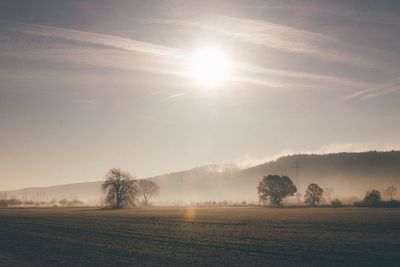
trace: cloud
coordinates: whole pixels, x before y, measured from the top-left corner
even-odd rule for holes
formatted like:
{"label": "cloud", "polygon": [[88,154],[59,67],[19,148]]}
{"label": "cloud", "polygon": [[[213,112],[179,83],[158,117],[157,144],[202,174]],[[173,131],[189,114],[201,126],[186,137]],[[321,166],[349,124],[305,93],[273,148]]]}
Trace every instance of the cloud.
{"label": "cloud", "polygon": [[171,99],[179,97],[186,95],[186,93],[178,93],[168,96],[169,99]]}
{"label": "cloud", "polygon": [[13,31],[29,34],[37,36],[57,38],[67,40],[78,41],[91,44],[101,45],[112,48],[149,54],[172,58],[182,58],[183,56],[179,50],[166,46],[158,45],[146,42],[139,41],[132,39],[97,33],[76,30],[57,27],[34,24],[30,24],[12,21],[8,21],[8,25],[7,29]]}
{"label": "cloud", "polygon": [[283,152],[263,156],[259,157],[251,157],[253,156],[247,154],[240,158],[236,160],[234,160],[234,164],[238,166],[240,169],[244,169],[248,168],[268,162],[275,160],[285,155],[296,154],[291,150],[284,150]]}
{"label": "cloud", "polygon": [[372,64],[366,59],[353,53],[354,48],[349,45],[344,45],[342,40],[322,34],[266,21],[226,16],[211,16],[206,19],[194,21],[192,20],[165,20],[156,19],[151,22],[168,25],[187,26],[215,32],[219,34],[239,39],[244,42],[260,45],[289,53],[301,54],[320,58],[324,60],[343,63],[369,66]]}
{"label": "cloud", "polygon": [[304,150],[292,150],[290,149],[284,150],[278,153],[267,155],[260,157],[254,157],[247,155],[233,162],[241,168],[247,168],[258,165],[263,164],[267,162],[275,160],[283,156],[291,155],[296,154],[327,154],[331,153],[352,152],[380,151],[385,151],[400,150],[400,140],[391,142],[385,142],[373,140],[367,142],[348,142],[343,143],[339,142],[333,143],[320,147],[316,149]]}
{"label": "cloud", "polygon": [[[105,68],[113,68],[121,70],[149,72],[184,77],[190,77],[187,70],[190,54],[186,51],[168,46],[145,42],[122,37],[56,27],[8,21],[3,26],[9,31],[31,36],[47,37],[41,39],[39,45],[34,45],[29,49],[15,48],[15,45],[8,47],[5,53],[9,56],[11,49],[19,49],[14,52],[15,56],[27,59],[40,55],[41,59],[52,61],[76,63]],[[320,86],[321,84],[339,87],[349,87],[358,89],[371,85],[363,82],[333,76],[269,68],[244,62],[234,62],[234,66],[237,71],[231,81],[277,88],[288,87],[295,88]],[[222,17],[222,23],[207,27],[217,27],[221,33],[238,34],[243,38],[263,43],[267,41],[267,45],[296,52],[313,53],[314,47],[301,40],[306,39],[322,39],[327,42],[335,39],[279,25],[239,19],[230,17]],[[235,32],[230,32],[232,22],[239,24],[242,28]],[[30,43],[38,42],[38,40],[26,37],[25,42]],[[294,45],[295,38],[301,39]],[[171,23],[190,23],[173,21]],[[250,34],[248,38],[243,34]],[[170,23],[169,20],[162,23]],[[65,43],[69,40],[73,43]],[[24,43],[21,47],[27,47]]]}
{"label": "cloud", "polygon": [[337,19],[342,21],[345,20],[371,23],[389,25],[400,25],[400,18],[394,9],[386,8],[370,8],[365,5],[359,4],[363,1],[345,1],[341,3],[334,2],[314,1],[311,4],[303,1],[269,1],[251,5],[244,5],[240,8],[247,9],[262,9],[268,11],[283,10],[299,16],[303,16],[320,18]]}
{"label": "cloud", "polygon": [[331,153],[348,152],[359,152],[372,151],[376,150],[379,151],[383,151],[400,150],[400,142],[391,142],[393,143],[372,140],[368,142],[360,142],[334,143],[321,147],[317,149],[304,152],[304,153],[323,154]]}
{"label": "cloud", "polygon": [[[282,70],[255,66],[242,64],[240,66],[236,66],[243,71],[260,74],[264,77],[267,77],[264,75],[269,75],[282,78],[288,79],[293,81],[292,86],[297,87],[301,86],[301,81],[305,84],[311,85],[320,84],[327,84],[339,86],[349,88],[362,88],[367,86],[371,86],[370,84],[362,81],[352,80],[354,79],[348,79],[341,77],[325,75],[316,74],[296,71]],[[271,81],[270,79],[256,80],[252,79],[250,82],[262,84],[267,80]],[[279,81],[274,85],[279,88]],[[238,80],[243,79],[242,77]]]}
{"label": "cloud", "polygon": [[74,102],[86,104],[95,105],[99,104],[98,102],[90,100],[80,99],[75,99]]}
{"label": "cloud", "polygon": [[362,90],[356,92],[349,95],[345,97],[346,100],[355,99],[366,99],[375,97],[395,91],[400,90],[400,76],[395,78],[378,85]]}
{"label": "cloud", "polygon": [[[179,76],[185,76],[185,73],[178,68],[185,57],[185,52],[171,47],[115,36],[42,25],[22,23],[13,21],[6,21],[0,28],[5,29],[5,34],[13,33],[18,33],[17,37],[13,34],[0,43],[0,55],[8,57],[12,56],[25,61],[40,60],[46,63],[31,69],[35,73],[49,62],[79,64],[82,66],[91,66],[103,68],[111,68],[120,70],[149,72]],[[24,64],[24,69],[29,65]],[[78,65],[73,68],[78,70]],[[37,36],[42,38],[32,38]]]}

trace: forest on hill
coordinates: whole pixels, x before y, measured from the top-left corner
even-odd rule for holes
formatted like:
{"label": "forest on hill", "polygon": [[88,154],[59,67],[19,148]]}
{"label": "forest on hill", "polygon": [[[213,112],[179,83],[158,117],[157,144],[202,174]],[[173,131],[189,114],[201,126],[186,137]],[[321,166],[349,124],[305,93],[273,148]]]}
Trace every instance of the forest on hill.
{"label": "forest on hill", "polygon": [[[160,194],[153,200],[157,203],[164,204],[186,204],[196,202],[212,201],[257,202],[257,184],[265,176],[269,174],[287,175],[292,179],[300,193],[304,193],[308,184],[315,183],[331,192],[330,198],[338,197],[350,203],[359,199],[369,190],[374,189],[383,190],[391,185],[400,188],[400,151],[379,152],[375,151],[357,153],[313,154],[300,154],[284,156],[273,161],[241,170],[237,165],[232,164],[226,165],[208,165],[188,170],[147,178],[156,182],[160,188]],[[12,191],[3,192],[10,196],[22,199],[50,201],[52,199],[78,199],[91,204],[99,203],[102,197],[101,188],[101,176],[98,182],[93,182],[37,188],[29,188]],[[288,201],[295,201],[293,197]]]}

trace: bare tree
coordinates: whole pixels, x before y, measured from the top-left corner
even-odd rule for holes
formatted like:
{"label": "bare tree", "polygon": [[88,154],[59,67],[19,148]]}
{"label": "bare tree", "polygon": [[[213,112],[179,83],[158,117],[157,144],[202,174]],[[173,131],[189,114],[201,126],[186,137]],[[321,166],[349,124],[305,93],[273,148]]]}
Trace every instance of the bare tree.
{"label": "bare tree", "polygon": [[151,198],[159,193],[159,187],[155,182],[148,180],[139,180],[138,183],[139,187],[138,185],[139,194],[143,197],[143,204],[146,206],[148,206]]}
{"label": "bare tree", "polygon": [[106,181],[102,185],[102,190],[106,193],[105,201],[108,205],[112,207],[118,209],[130,205],[134,205],[137,197],[138,189],[136,181],[133,178],[128,172],[122,172],[120,169],[114,168],[107,173],[105,177]]}
{"label": "bare tree", "polygon": [[397,188],[392,185],[390,186],[383,192],[385,192],[385,196],[386,195],[390,198],[391,202],[394,198],[396,194]]}
{"label": "bare tree", "polygon": [[313,183],[309,185],[305,193],[304,199],[305,197],[305,203],[310,204],[308,205],[314,206],[318,203],[320,202],[323,191],[323,189],[316,184],[313,184]]}

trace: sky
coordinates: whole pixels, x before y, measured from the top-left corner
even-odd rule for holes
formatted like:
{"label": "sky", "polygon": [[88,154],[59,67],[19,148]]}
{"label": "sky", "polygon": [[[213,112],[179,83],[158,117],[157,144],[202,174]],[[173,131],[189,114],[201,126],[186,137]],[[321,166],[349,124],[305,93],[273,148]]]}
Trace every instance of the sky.
{"label": "sky", "polygon": [[[237,163],[243,166],[259,163],[283,154],[400,149],[400,1],[274,1],[199,1],[189,0],[141,1],[1,0],[0,5],[0,190],[101,180],[109,168],[118,167],[137,177],[145,177],[192,168],[206,164]],[[206,87],[192,76],[193,55],[207,47],[217,48],[228,59],[230,76],[211,88]]]}

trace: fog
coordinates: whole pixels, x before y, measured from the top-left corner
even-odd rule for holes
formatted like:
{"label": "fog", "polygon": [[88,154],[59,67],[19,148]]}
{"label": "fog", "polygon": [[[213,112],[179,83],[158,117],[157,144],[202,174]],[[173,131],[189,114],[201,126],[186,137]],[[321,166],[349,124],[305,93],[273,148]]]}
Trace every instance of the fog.
{"label": "fog", "polygon": [[[304,202],[302,197],[309,183],[316,183],[325,190],[320,204],[328,204],[333,198],[338,198],[345,204],[350,204],[363,198],[366,192],[372,189],[376,189],[382,192],[383,198],[387,197],[383,192],[388,186],[393,185],[398,188],[400,187],[399,177],[400,171],[400,152],[386,152],[343,153],[320,155],[310,155],[304,154],[285,156],[269,162],[249,168],[241,168],[236,164],[218,165],[209,165],[183,171],[147,178],[157,183],[160,188],[160,193],[151,200],[154,205],[182,205],[221,202],[233,204],[237,203],[258,204],[257,186],[263,177],[269,174],[288,175],[297,187],[297,192],[302,194],[285,199],[286,203],[296,204]],[[86,205],[100,205],[104,196],[101,190],[101,177],[98,182],[94,182],[64,185],[39,188],[29,188],[5,192],[9,198],[13,197],[23,201],[27,200],[48,202],[63,199],[84,201]]]}

